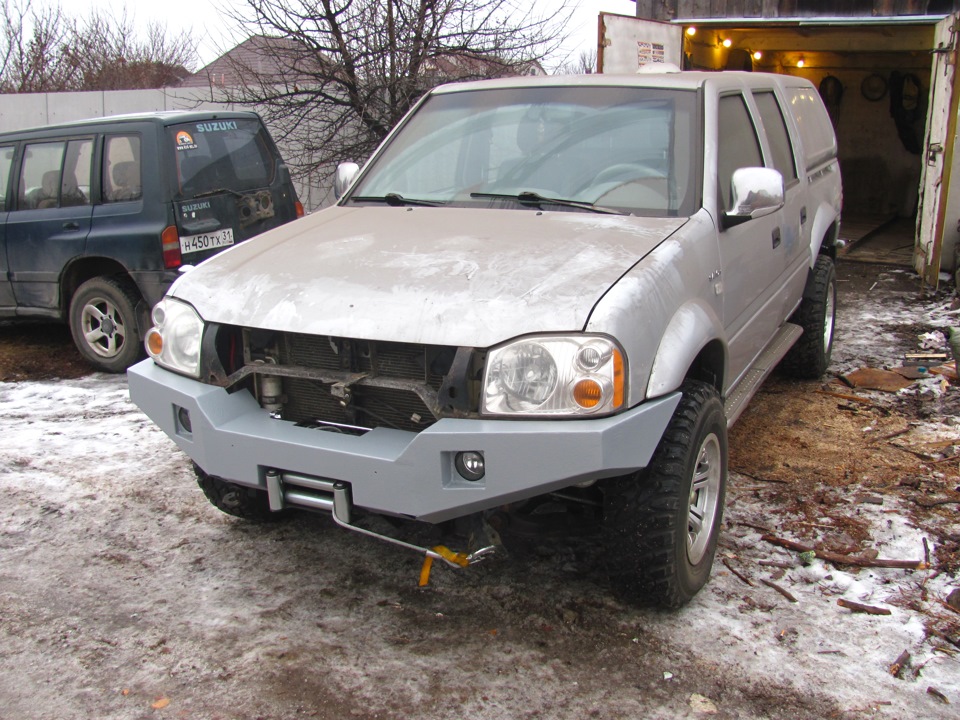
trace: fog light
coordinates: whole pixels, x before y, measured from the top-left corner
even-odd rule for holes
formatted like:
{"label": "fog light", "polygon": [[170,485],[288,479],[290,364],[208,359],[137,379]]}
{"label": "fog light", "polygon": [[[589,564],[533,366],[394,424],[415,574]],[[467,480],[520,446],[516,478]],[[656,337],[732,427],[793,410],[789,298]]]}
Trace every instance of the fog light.
{"label": "fog light", "polygon": [[475,451],[458,452],[455,457],[455,465],[458,473],[465,479],[469,481],[477,481],[483,478],[485,473],[485,462],[482,453]]}
{"label": "fog light", "polygon": [[177,412],[177,417],[178,423],[183,430],[188,433],[192,433],[192,426],[189,412],[186,408],[178,407]]}

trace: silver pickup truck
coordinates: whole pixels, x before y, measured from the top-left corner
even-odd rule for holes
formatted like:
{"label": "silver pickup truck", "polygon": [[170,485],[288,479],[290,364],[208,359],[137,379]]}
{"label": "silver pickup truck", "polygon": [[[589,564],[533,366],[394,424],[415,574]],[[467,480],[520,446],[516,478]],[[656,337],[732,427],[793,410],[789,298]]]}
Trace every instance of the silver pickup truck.
{"label": "silver pickup truck", "polygon": [[633,75],[519,78],[441,86],[426,94],[362,169],[347,163],[337,170],[337,205],[232,248],[182,276],[155,308],[146,346],[151,357],[129,370],[130,396],[194,462],[200,486],[215,506],[239,517],[263,518],[292,507],[327,511],[344,527],[373,535],[357,518],[370,512],[436,523],[467,517],[477,546],[460,553],[417,547],[428,556],[463,566],[484,557],[495,537],[484,518],[518,512],[552,494],[597,510],[613,588],[634,602],[679,608],[708,580],[721,524],[727,474],[727,430],[776,364],[799,377],[819,377],[829,364],[837,293],[833,266],[842,201],[834,132],[814,86],[800,78],[752,73],[665,72]]}

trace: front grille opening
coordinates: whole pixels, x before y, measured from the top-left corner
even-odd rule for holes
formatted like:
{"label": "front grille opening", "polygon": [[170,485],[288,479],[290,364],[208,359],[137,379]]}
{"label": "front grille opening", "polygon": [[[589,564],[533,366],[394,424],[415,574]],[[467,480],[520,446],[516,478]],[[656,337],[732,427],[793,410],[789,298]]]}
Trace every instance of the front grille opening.
{"label": "front grille opening", "polygon": [[[217,355],[227,376],[225,383],[229,389],[247,387],[274,417],[319,430],[360,434],[367,429],[383,427],[415,432],[425,429],[444,416],[471,417],[477,415],[483,358],[482,353],[470,348],[373,341],[225,327],[219,331],[216,345]],[[265,383],[263,378],[279,378],[282,382],[282,397],[275,403],[275,391],[264,393],[262,387],[276,388],[276,379]]]}

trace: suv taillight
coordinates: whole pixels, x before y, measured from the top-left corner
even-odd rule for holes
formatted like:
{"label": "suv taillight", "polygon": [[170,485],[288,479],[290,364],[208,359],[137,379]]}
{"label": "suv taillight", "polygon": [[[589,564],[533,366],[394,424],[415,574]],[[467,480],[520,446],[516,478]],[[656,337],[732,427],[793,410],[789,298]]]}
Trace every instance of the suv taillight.
{"label": "suv taillight", "polygon": [[179,267],[182,263],[178,229],[174,226],[168,226],[163,231],[161,235],[163,260],[166,268],[170,269]]}

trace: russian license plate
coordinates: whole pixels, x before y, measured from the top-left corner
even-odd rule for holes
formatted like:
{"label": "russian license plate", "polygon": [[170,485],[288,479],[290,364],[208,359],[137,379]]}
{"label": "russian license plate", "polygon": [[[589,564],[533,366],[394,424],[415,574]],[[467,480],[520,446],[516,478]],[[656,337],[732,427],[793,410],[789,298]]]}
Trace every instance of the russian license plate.
{"label": "russian license plate", "polygon": [[216,231],[189,236],[182,236],[179,238],[181,251],[184,254],[201,251],[230,246],[234,244],[234,234],[232,228],[223,228]]}

